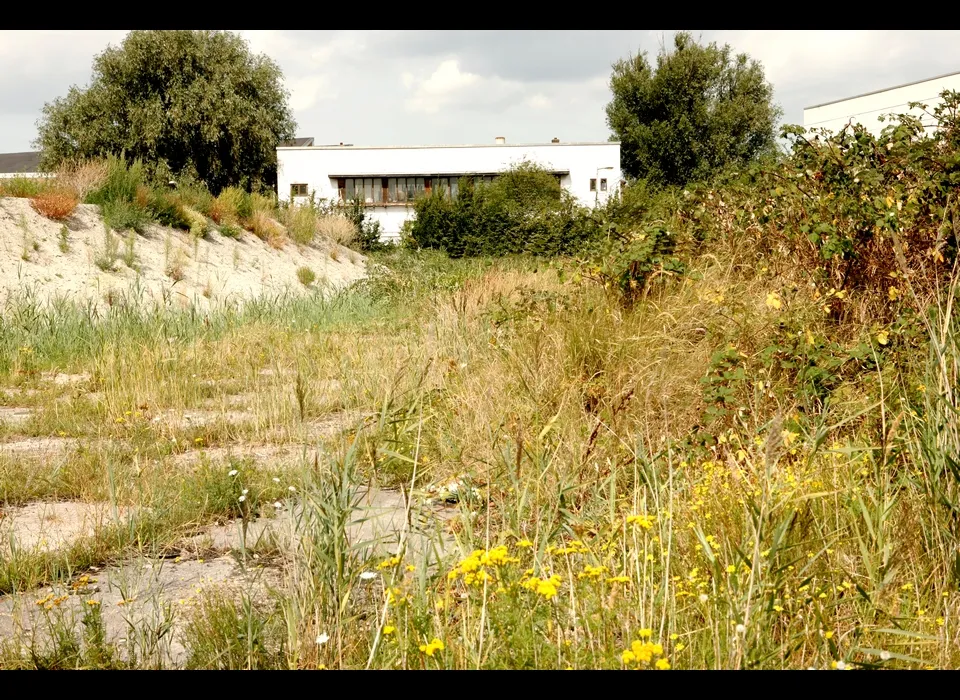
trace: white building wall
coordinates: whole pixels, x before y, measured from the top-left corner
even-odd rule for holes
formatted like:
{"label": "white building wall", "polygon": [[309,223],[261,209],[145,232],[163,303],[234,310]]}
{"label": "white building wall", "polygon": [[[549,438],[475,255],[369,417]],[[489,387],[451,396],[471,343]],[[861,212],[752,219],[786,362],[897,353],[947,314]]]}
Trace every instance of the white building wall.
{"label": "white building wall", "polygon": [[[278,196],[285,201],[290,200],[291,184],[306,184],[308,189],[316,198],[335,201],[339,198],[338,177],[358,177],[453,176],[501,172],[520,162],[529,161],[551,170],[564,172],[560,181],[562,186],[586,206],[601,205],[617,190],[621,179],[619,142],[583,144],[569,143],[529,145],[498,144],[486,146],[390,147],[326,147],[278,148]],[[403,223],[414,215],[412,204],[390,204],[367,207],[371,218],[379,219],[385,238],[397,238]],[[597,192],[590,192],[590,179],[597,179]],[[607,179],[607,192],[600,191],[600,179]]]}
{"label": "white building wall", "polygon": [[933,119],[917,109],[909,110],[908,103],[915,102],[926,104],[930,113],[941,103],[940,94],[945,90],[953,90],[960,91],[960,72],[907,85],[888,89],[842,100],[806,108],[803,119],[805,128],[826,128],[835,133],[844,127],[851,120],[862,125],[875,135],[879,135],[883,128],[890,124],[889,120],[881,122],[876,119],[879,115],[900,114],[911,114],[920,118],[927,125],[933,125]]}
{"label": "white building wall", "polygon": [[48,173],[33,173],[26,172],[22,173],[0,173],[0,179],[23,178],[32,179],[51,178],[56,176]]}

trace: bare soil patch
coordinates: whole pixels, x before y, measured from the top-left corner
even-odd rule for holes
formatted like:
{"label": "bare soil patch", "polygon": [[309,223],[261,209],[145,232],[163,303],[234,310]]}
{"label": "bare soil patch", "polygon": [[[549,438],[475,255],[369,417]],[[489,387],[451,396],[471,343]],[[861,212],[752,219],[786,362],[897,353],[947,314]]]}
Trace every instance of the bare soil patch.
{"label": "bare soil patch", "polygon": [[[276,570],[253,567],[240,568],[233,557],[225,556],[209,560],[172,561],[142,559],[92,572],[85,578],[77,577],[71,582],[18,595],[0,597],[0,639],[42,648],[50,646],[52,637],[50,620],[59,620],[81,637],[83,630],[82,617],[85,608],[98,604],[104,621],[107,643],[120,644],[122,656],[129,658],[131,650],[142,663],[153,663],[168,667],[182,666],[187,661],[187,651],[183,645],[182,632],[190,614],[202,595],[217,592],[234,597],[244,593],[261,602],[267,599],[267,586],[276,586],[281,577]],[[132,629],[148,634],[129,637]],[[61,603],[53,604],[61,595],[67,597]],[[50,598],[39,606],[36,601]]]}
{"label": "bare soil patch", "polygon": [[78,447],[81,442],[75,438],[49,437],[32,437],[0,443],[0,455],[14,455],[19,457],[50,456],[66,453]]}
{"label": "bare soil patch", "polygon": [[118,508],[116,513],[111,505],[105,503],[57,502],[41,502],[5,510],[0,521],[0,552],[7,554],[14,546],[18,551],[33,552],[49,552],[68,547],[83,538],[94,536],[99,528],[122,521],[129,511],[125,508]]}
{"label": "bare soil patch", "polygon": [[0,407],[0,425],[5,425],[13,427],[18,427],[28,422],[34,413],[33,409],[26,407]]}

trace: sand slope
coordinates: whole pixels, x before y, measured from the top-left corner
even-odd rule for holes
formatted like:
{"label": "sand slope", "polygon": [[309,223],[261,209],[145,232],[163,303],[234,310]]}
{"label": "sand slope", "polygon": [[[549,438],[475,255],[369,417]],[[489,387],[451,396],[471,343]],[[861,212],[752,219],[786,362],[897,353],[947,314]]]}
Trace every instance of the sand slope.
{"label": "sand slope", "polygon": [[[204,309],[266,295],[308,292],[297,278],[297,269],[306,265],[317,275],[314,287],[340,288],[366,276],[364,256],[332,243],[301,247],[289,242],[279,251],[247,231],[235,240],[214,232],[197,241],[190,234],[150,224],[144,234],[112,233],[118,255],[111,270],[103,270],[95,261],[104,260],[105,228],[97,206],[81,204],[64,224],[43,218],[33,210],[28,199],[0,198],[0,307],[23,295],[31,295],[44,304],[60,297],[102,307],[126,295],[137,296],[142,303],[156,303]],[[133,239],[133,267],[124,261],[130,235]],[[62,227],[66,226],[67,251],[61,249]]]}

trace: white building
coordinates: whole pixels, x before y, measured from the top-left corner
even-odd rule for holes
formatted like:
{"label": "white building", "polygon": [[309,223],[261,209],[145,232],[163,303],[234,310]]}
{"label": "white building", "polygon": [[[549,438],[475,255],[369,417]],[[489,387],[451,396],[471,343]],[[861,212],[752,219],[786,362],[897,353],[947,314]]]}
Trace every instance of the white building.
{"label": "white building", "polygon": [[804,108],[803,124],[806,129],[825,128],[835,133],[846,126],[851,121],[861,124],[874,135],[878,135],[890,122],[889,118],[883,122],[878,121],[877,116],[893,114],[909,114],[919,117],[926,126],[933,126],[933,119],[921,110],[908,108],[909,102],[918,102],[927,105],[930,114],[941,101],[940,96],[944,90],[960,91],[960,73],[953,73],[924,80]]}
{"label": "white building", "polygon": [[397,239],[403,222],[414,216],[412,202],[418,196],[439,187],[455,197],[459,178],[469,176],[487,181],[514,165],[526,161],[534,163],[554,173],[564,188],[586,206],[601,204],[621,185],[620,142],[578,143],[562,143],[557,139],[545,144],[507,144],[503,138],[497,138],[493,145],[359,147],[351,145],[283,147],[277,149],[278,167],[277,184],[279,197],[285,201],[300,201],[312,196],[330,201],[347,201],[361,196],[373,219],[380,221],[384,238]]}

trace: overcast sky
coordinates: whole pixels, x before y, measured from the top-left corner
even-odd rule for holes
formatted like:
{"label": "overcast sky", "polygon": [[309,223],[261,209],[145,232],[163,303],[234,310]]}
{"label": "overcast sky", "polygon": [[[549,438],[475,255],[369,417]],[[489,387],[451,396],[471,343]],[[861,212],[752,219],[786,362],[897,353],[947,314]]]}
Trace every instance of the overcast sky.
{"label": "overcast sky", "polygon": [[[318,144],[397,145],[487,143],[500,135],[513,142],[606,140],[609,135],[604,112],[612,61],[645,50],[653,60],[663,42],[670,44],[675,30],[585,31],[270,31],[242,31],[254,51],[265,53],[277,61],[284,72],[300,136],[313,136]],[[761,61],[788,123],[802,123],[802,107],[960,70],[960,31],[705,31],[692,32],[706,42],[718,40]],[[30,150],[42,104],[66,93],[70,85],[87,85],[93,56],[111,44],[120,44],[126,31],[0,31],[0,153]]]}

